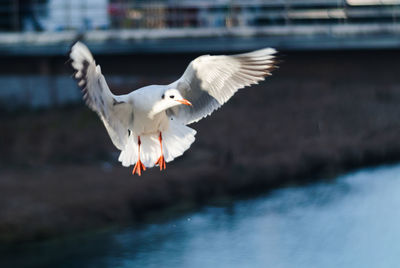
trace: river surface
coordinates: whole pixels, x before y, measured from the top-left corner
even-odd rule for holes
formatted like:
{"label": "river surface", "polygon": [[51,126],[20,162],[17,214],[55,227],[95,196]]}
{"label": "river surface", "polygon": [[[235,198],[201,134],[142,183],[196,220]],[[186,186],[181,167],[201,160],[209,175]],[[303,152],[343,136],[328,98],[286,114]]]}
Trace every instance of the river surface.
{"label": "river surface", "polygon": [[228,205],[204,207],[200,210],[163,222],[118,229],[72,238],[30,244],[2,250],[0,257],[2,263],[1,267],[195,267],[297,267],[364,267],[399,267],[400,259],[400,165],[359,170],[339,177],[334,180],[303,186],[280,189],[252,199],[236,201]]}

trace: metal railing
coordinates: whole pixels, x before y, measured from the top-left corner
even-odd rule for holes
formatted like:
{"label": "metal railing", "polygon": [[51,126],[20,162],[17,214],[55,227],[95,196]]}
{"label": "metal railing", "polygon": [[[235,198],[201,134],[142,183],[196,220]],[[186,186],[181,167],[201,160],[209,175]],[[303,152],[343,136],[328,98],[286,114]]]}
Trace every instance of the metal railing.
{"label": "metal railing", "polygon": [[282,25],[359,24],[371,23],[376,24],[382,23],[400,24],[400,0],[270,0],[258,1],[254,0],[244,1],[235,0],[199,1],[172,0],[166,1],[101,0],[0,0],[0,31],[14,32],[27,31],[101,30],[122,29],[157,29],[180,28],[222,28],[249,27],[262,27]]}

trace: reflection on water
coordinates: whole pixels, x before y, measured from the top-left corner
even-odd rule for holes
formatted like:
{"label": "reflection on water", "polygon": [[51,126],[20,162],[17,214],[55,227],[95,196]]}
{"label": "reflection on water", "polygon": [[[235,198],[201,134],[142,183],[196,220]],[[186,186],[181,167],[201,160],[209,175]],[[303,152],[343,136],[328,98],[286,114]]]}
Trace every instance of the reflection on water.
{"label": "reflection on water", "polygon": [[229,206],[221,207],[210,206],[184,217],[163,223],[147,225],[74,239],[26,245],[22,247],[7,250],[0,259],[8,266],[41,267],[336,267],[397,267],[400,259],[400,166],[391,166],[364,170],[339,177],[334,182],[282,189],[255,199],[238,201]]}

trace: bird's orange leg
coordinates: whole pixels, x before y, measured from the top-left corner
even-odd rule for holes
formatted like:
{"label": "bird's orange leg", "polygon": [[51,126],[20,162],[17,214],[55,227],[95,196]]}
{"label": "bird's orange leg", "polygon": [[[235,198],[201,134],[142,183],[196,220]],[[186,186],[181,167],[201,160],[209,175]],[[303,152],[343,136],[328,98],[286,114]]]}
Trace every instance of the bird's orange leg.
{"label": "bird's orange leg", "polygon": [[161,150],[161,155],[155,164],[155,165],[159,165],[160,169],[160,171],[165,170],[166,168],[166,164],[163,154],[162,140],[162,136],[161,131],[159,135],[159,139]]}
{"label": "bird's orange leg", "polygon": [[143,170],[144,172],[146,169],[146,168],[140,160],[140,147],[141,143],[140,136],[138,136],[138,161],[136,163],[132,172],[133,176],[136,172],[140,177]]}

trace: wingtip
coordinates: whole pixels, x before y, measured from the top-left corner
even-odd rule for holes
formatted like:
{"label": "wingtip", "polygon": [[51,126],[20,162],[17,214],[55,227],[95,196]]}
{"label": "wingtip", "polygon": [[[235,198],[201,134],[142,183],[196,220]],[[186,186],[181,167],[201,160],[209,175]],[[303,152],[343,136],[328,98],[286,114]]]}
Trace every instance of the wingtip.
{"label": "wingtip", "polygon": [[89,51],[86,45],[83,43],[79,41],[78,41],[74,43],[71,47],[69,55],[71,56],[76,51],[84,51],[88,50]]}
{"label": "wingtip", "polygon": [[270,55],[278,53],[277,49],[270,47],[268,47],[266,48],[258,50],[261,52],[261,51],[265,53],[266,54],[272,54]]}
{"label": "wingtip", "polygon": [[83,42],[77,41],[72,46],[69,54],[69,58],[73,61],[71,63],[74,69],[78,70],[81,68],[76,68],[78,67],[73,65],[75,64],[82,65],[82,62],[86,61],[89,63],[94,63],[94,59],[89,49]]}
{"label": "wingtip", "polygon": [[263,48],[249,52],[241,54],[231,55],[234,57],[248,57],[265,58],[274,58],[275,56],[278,52],[275,48],[269,47],[265,47],[267,48]]}

